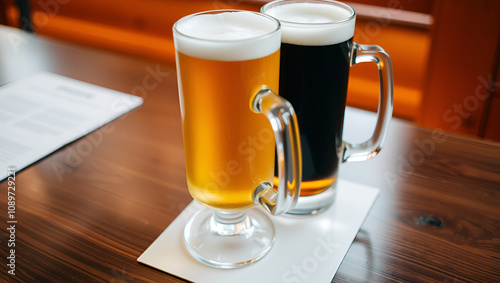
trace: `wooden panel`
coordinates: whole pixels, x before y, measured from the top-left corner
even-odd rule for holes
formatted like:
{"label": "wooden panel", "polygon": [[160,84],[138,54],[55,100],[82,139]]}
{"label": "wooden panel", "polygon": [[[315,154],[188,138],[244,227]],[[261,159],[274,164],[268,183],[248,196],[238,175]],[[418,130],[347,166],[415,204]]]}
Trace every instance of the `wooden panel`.
{"label": "wooden panel", "polygon": [[408,11],[431,14],[433,6],[433,0],[420,0],[416,1],[410,0],[350,0],[349,3],[357,3],[369,5],[382,7],[389,8],[395,8],[403,10]]}
{"label": "wooden panel", "polygon": [[427,29],[432,25],[432,18],[431,14],[403,10],[404,6],[396,1],[396,4],[388,4],[388,7],[379,7],[371,5],[347,2],[356,12],[356,16],[358,20],[374,20],[382,23],[386,23],[390,22],[391,25],[398,24],[409,27],[419,27]]}
{"label": "wooden panel", "polygon": [[490,99],[490,103],[487,115],[485,122],[484,138],[495,141],[500,142],[500,37],[499,42],[497,46],[496,71],[495,69],[496,74],[495,79],[490,82],[490,87],[492,94]]}
{"label": "wooden panel", "polygon": [[[139,2],[135,0],[127,0],[119,1],[115,0],[105,1],[90,0],[86,1],[57,2],[59,1],[31,1],[34,11],[32,16],[35,29],[39,34],[53,37],[80,44],[98,47],[156,59],[170,61],[174,60],[172,33],[172,26],[176,20],[188,14],[206,10],[237,7],[241,9],[254,10],[259,8],[250,4],[244,4],[237,2],[194,0],[188,3],[178,0],[159,1],[155,0],[147,0]],[[10,17],[13,21],[18,15],[18,10],[11,6],[9,12]]]}
{"label": "wooden panel", "polygon": [[[31,1],[34,10],[33,20],[37,33],[80,44],[103,48],[156,59],[173,62],[174,52],[172,37],[172,24],[181,17],[199,11],[231,7],[257,11],[266,1],[252,0],[232,1],[218,0],[214,1],[202,0],[185,1],[181,0],[120,0],[56,1],[48,0],[44,1]],[[428,10],[411,9],[418,13],[396,10],[390,7],[405,9],[411,7],[408,1],[377,1],[378,7],[360,4],[364,1],[349,1],[357,11],[358,15],[355,39],[358,43],[380,45],[388,51],[393,60],[395,80],[395,116],[412,120],[417,119],[421,99],[429,46],[429,15],[423,20],[419,20],[412,16]],[[356,107],[376,111],[378,96],[378,80],[376,68],[371,63],[353,67],[349,89],[348,104]],[[13,21],[18,15],[16,9],[12,8],[10,12]]]}
{"label": "wooden panel", "polygon": [[[46,35],[85,45],[95,46],[111,50],[157,59],[164,61],[174,61],[174,48],[172,36],[159,36],[148,33],[135,32],[128,29],[123,29],[118,27],[80,20],[62,16],[58,16],[51,19],[50,23],[37,30],[39,34]],[[36,11],[33,15],[38,16],[41,12]]]}
{"label": "wooden panel", "polygon": [[498,40],[496,56],[497,56],[496,61],[496,74],[495,78],[496,78],[493,83],[494,91],[495,92],[500,94],[500,35]]}
{"label": "wooden panel", "polygon": [[[500,1],[494,0],[482,0],[473,2],[465,0],[443,0],[438,3],[435,18],[435,28],[433,33],[426,91],[425,89],[422,105],[420,124],[430,128],[439,127],[451,131],[474,135],[478,135],[486,98],[487,81],[493,68],[496,45],[500,30],[500,21],[498,15],[500,8]],[[486,87],[482,86],[486,83]]]}
{"label": "wooden panel", "polygon": [[[350,0],[348,1],[339,1],[351,5],[360,4],[367,5],[375,7],[390,8],[395,8],[407,11],[421,13],[431,14],[433,7],[433,0],[420,0],[416,1],[410,0]],[[273,0],[238,0],[242,2],[254,3],[262,5]]]}
{"label": "wooden panel", "polygon": [[47,14],[49,22],[55,16],[62,16],[121,28],[134,31],[167,37],[172,36],[172,26],[176,20],[186,15],[201,11],[218,9],[235,8],[250,10],[257,10],[259,6],[244,3],[240,1],[227,1],[217,0],[213,1],[199,0],[192,0],[188,1],[178,0],[109,0],[105,1],[95,0],[88,0],[84,1],[67,1],[67,4],[54,5],[53,7],[44,6],[42,1],[33,2],[34,9]]}
{"label": "wooden panel", "polygon": [[8,5],[7,6],[7,1],[0,1],[0,24],[5,25],[7,25],[7,15],[6,13]]}
{"label": "wooden panel", "polygon": [[492,97],[490,109],[487,122],[486,123],[486,128],[484,138],[500,142],[500,92],[497,92],[493,98]]}
{"label": "wooden panel", "polygon": [[64,4],[54,1],[45,2],[41,1],[33,2],[33,21],[38,34],[46,35],[81,44],[100,47],[112,50],[116,50],[147,57],[173,61],[172,27],[176,20],[186,15],[205,10],[236,7],[240,9],[257,10],[257,6],[236,2],[196,0],[187,2],[179,0],[144,0],[139,2],[135,0],[111,0],[107,1],[90,0],[86,1],[69,1]]}

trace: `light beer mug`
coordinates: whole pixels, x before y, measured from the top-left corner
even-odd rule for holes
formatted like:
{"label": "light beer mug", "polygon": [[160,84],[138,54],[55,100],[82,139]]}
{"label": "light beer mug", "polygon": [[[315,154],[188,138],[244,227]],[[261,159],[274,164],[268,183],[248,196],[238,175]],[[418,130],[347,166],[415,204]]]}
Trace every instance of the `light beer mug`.
{"label": "light beer mug", "polygon": [[[184,231],[184,240],[191,255],[203,263],[220,268],[233,268],[252,263],[261,258],[270,250],[275,238],[273,225],[267,215],[260,210],[251,208],[260,204],[271,214],[278,215],[292,208],[298,199],[301,174],[301,162],[299,134],[294,110],[287,101],[272,92],[278,90],[279,81],[280,25],[277,20],[267,15],[253,12],[233,10],[221,10],[204,12],[187,16],[177,21],[173,27],[184,143],[187,181],[190,194],[194,199],[208,208],[194,215],[188,222]],[[279,166],[279,186],[276,191],[273,186],[275,147]]]}
{"label": "light beer mug", "polygon": [[[264,5],[260,11],[278,19],[282,26],[281,64],[279,94],[292,104],[296,112],[300,129],[303,169],[300,198],[295,208],[289,214],[303,215],[316,214],[327,209],[335,200],[339,164],[344,162],[361,161],[372,158],[381,150],[392,114],[393,102],[393,82],[391,61],[389,55],[379,46],[353,43],[356,13],[350,6],[339,2],[326,0],[277,0]],[[351,144],[344,142],[342,138],[349,72],[350,67],[361,62],[375,62],[378,68],[380,85],[380,94],[377,124],[371,139],[361,144]]]}

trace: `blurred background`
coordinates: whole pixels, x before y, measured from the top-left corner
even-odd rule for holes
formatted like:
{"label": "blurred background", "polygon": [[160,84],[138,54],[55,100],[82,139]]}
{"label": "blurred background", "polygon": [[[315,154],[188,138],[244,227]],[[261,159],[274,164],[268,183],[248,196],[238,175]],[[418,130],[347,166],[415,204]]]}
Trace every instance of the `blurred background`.
{"label": "blurred background", "polygon": [[[446,131],[494,141],[500,141],[500,74],[499,70],[500,26],[500,0],[355,0],[344,2],[356,9],[357,19],[354,40],[361,44],[378,44],[391,55],[394,70],[395,90],[394,116],[411,121],[429,129],[442,129]],[[0,5],[0,24],[19,28],[35,34],[81,45],[173,63],[175,59],[172,34],[172,26],[177,19],[189,14],[206,10],[233,8],[258,11],[268,0],[83,0],[1,0]],[[378,74],[375,64],[363,64],[352,67],[347,105],[376,112],[378,101]]]}

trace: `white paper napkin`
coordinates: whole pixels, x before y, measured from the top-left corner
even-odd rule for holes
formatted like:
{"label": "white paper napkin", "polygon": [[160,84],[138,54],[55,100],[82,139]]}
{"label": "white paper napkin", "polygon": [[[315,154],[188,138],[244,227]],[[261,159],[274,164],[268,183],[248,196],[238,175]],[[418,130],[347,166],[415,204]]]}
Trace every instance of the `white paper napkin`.
{"label": "white paper napkin", "polygon": [[142,263],[174,275],[194,282],[205,283],[218,282],[260,283],[275,282],[291,283],[310,282],[318,283],[328,282],[332,280],[355,237],[379,194],[379,189],[343,180],[339,180],[337,196],[335,204],[326,211],[319,215],[307,217],[302,217],[270,216],[276,228],[277,238],[275,244],[269,253],[263,259],[252,265],[238,269],[226,270],[219,269],[204,265],[191,257],[186,248],[183,239],[183,233],[184,227],[190,216],[203,207],[194,200],[147,249],[137,260]]}

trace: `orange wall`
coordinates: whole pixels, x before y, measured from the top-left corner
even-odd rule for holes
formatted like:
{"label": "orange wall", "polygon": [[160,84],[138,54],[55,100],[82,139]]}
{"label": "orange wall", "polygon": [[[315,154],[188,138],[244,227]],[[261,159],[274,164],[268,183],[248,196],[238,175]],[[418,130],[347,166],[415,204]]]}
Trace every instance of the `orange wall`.
{"label": "orange wall", "polygon": [[[31,1],[34,12],[32,16],[35,28],[37,33],[76,43],[168,61],[174,61],[174,53],[172,35],[172,24],[181,17],[196,12],[207,10],[233,7],[249,10],[259,10],[263,1],[244,2],[237,0],[189,0],[109,0],[63,1],[56,0],[52,1]],[[417,119],[421,102],[425,68],[428,56],[430,31],[426,28],[402,25],[393,21],[371,19],[358,15],[355,38],[358,43],[380,45],[391,55],[394,69],[395,87],[395,116],[412,120]],[[361,64],[353,67],[349,86],[348,105],[376,111],[378,99],[378,79],[375,64]],[[16,10],[12,7],[9,11],[10,24],[16,24]],[[412,5],[413,9],[426,10],[425,1],[419,5]],[[53,3],[51,7],[42,3]],[[401,5],[408,5],[404,0]]]}

